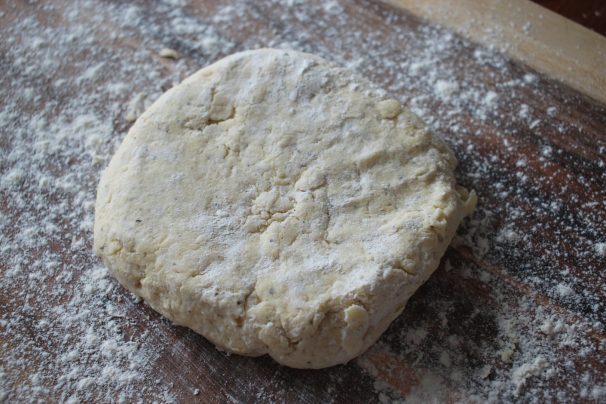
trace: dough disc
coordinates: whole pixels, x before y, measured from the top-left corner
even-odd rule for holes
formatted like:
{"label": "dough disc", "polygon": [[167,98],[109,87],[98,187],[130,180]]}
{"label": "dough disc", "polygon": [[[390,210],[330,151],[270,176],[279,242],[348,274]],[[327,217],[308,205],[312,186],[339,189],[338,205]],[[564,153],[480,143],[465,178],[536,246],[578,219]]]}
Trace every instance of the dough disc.
{"label": "dough disc", "polygon": [[203,69],[161,96],[134,124],[102,176],[98,189],[93,246],[116,279],[164,316],[205,336],[220,348],[243,355],[269,355],[284,365],[300,368],[320,368],[346,362],[366,350],[402,311],[408,299],[436,268],[461,219],[472,211],[476,197],[456,185],[453,173],[456,161],[451,152],[413,115],[368,82],[316,56],[292,51],[266,49],[237,53]]}

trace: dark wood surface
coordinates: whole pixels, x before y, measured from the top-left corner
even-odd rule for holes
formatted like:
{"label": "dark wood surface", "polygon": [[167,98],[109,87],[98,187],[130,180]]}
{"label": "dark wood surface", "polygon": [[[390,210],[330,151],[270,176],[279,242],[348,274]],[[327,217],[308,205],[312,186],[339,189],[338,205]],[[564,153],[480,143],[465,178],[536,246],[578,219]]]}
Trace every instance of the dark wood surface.
{"label": "dark wood surface", "polygon": [[[34,83],[42,98],[35,104],[18,104],[26,121],[43,109],[59,116],[76,93],[98,91],[99,97],[89,108],[110,117],[114,144],[123,137],[130,124],[124,119],[129,99],[136,93],[159,94],[176,79],[227,54],[255,46],[288,43],[297,48],[319,54],[343,64],[352,63],[357,70],[419,112],[452,147],[460,161],[457,173],[461,184],[478,192],[478,212],[462,225],[457,238],[430,280],[412,297],[404,313],[366,354],[346,365],[322,370],[296,370],[279,366],[267,357],[249,358],[221,353],[199,335],[171,324],[142,303],[136,303],[113,281],[114,292],[98,298],[111,300],[123,314],[105,319],[114,323],[125,342],[135,340],[155,348],[155,357],[147,362],[146,378],[134,381],[126,401],[164,400],[153,392],[156,384],[166,389],[179,402],[371,402],[407,398],[414,401],[595,402],[606,400],[605,391],[590,389],[606,385],[606,264],[600,245],[606,241],[606,107],[522,65],[429,26],[401,10],[377,2],[345,0],[337,10],[327,8],[319,1],[293,5],[293,9],[268,1],[236,2],[227,22],[209,18],[222,6],[217,1],[195,0],[185,6],[186,14],[229,41],[226,47],[209,53],[194,47],[177,25],[166,25],[166,10],[156,2],[137,2],[144,19],[132,27],[117,23],[96,10],[121,6],[119,2],[96,1],[80,9],[76,19],[90,21],[90,29],[98,34],[93,51],[74,45],[74,59],[90,58],[89,66],[105,59],[115,68],[101,80],[57,88],[48,77]],[[25,342],[46,347],[48,361],[57,361],[64,348],[56,337],[40,335],[35,326],[49,305],[60,307],[77,293],[68,283],[50,280],[26,300],[18,291],[24,285],[3,286],[0,305],[2,318],[23,318],[21,328],[30,330],[31,338],[3,331],[0,352],[8,401],[63,401],[73,393],[57,386],[60,375],[44,374],[45,392],[23,394],[28,374],[8,359]],[[74,279],[100,262],[90,256],[92,233],[79,230],[72,220],[60,229],[64,237],[30,252],[32,259],[44,249],[51,249],[59,255],[66,271],[74,271]],[[15,36],[16,22],[36,17],[41,25],[56,28],[74,21],[64,17],[72,6],[67,2],[56,2],[54,11],[45,10],[43,3],[14,2],[3,5],[0,34]],[[458,80],[461,91],[470,89],[481,95],[463,102],[439,97],[427,75],[409,77],[411,60],[427,60],[427,47],[437,45],[432,39],[446,36],[449,49],[432,51],[438,78]],[[13,240],[21,218],[33,212],[42,216],[46,208],[15,205],[18,194],[35,193],[27,187],[0,189],[1,211],[14,225],[3,227],[5,240]],[[10,52],[22,39],[0,45],[3,97],[16,96],[10,83],[24,80]],[[50,168],[61,174],[75,167],[84,171],[86,181],[78,186],[92,196],[102,165],[48,161]],[[112,98],[98,89],[117,75],[133,87],[128,92]],[[109,384],[90,389],[87,400],[119,399],[120,391]],[[519,382],[520,369],[541,355],[548,365]],[[53,72],[54,78],[80,74],[78,64],[63,63]],[[153,56],[162,46],[172,47],[182,54],[178,62]],[[5,126],[0,144],[4,156],[8,156],[15,143]],[[565,330],[554,333],[540,331],[548,318],[562,323]],[[75,253],[67,240],[74,234],[81,234],[85,245]],[[32,372],[42,367],[40,356],[23,356]],[[153,76],[134,79],[144,64],[156,65]],[[498,93],[498,103],[488,107],[482,100],[487,91]],[[50,206],[61,202],[61,195],[45,194],[40,199]],[[5,275],[13,265],[4,251],[0,269]],[[132,56],[134,69],[128,73],[117,65]],[[42,297],[53,292],[54,283],[64,288],[59,299]],[[142,47],[150,49],[147,60],[135,59]],[[7,175],[12,163],[0,163],[1,174]],[[35,315],[23,316],[26,301]],[[512,349],[511,359],[501,356],[508,346]],[[108,40],[111,30],[124,35]],[[142,23],[159,28],[147,32]]]}

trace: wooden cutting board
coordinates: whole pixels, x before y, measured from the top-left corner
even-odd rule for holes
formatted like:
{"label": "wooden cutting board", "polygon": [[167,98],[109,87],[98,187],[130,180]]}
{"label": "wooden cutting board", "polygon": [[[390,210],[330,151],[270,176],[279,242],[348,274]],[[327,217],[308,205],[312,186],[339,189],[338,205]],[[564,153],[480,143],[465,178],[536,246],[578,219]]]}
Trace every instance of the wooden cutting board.
{"label": "wooden cutting board", "polygon": [[[0,5],[0,95],[0,179],[0,273],[0,402],[58,401],[305,402],[466,401],[547,401],[602,402],[606,400],[606,73],[606,39],[526,1],[407,1],[220,1],[206,0],[123,3],[97,0],[90,2],[5,2]],[[460,162],[457,173],[461,184],[478,192],[479,204],[476,214],[464,223],[436,273],[411,299],[404,313],[366,354],[346,365],[322,370],[296,370],[279,366],[267,357],[253,358],[225,355],[195,333],[171,324],[122,289],[92,256],[92,203],[99,174],[138,113],[153,99],[183,77],[231,52],[262,46],[288,47],[313,52],[359,71],[421,115],[452,147]],[[163,47],[178,51],[177,59],[158,56]]]}

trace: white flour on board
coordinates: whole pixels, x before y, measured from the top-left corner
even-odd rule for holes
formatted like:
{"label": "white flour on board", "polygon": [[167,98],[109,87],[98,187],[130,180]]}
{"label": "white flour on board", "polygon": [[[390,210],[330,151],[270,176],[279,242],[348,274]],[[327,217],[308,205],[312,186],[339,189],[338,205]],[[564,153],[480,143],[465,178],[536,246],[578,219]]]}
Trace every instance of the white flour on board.
{"label": "white flour on board", "polygon": [[[157,2],[152,5],[84,2],[23,4],[8,2],[0,14],[0,62],[4,72],[0,80],[0,259],[0,401],[43,400],[51,396],[60,401],[109,400],[128,402],[143,398],[169,403],[178,399],[172,385],[150,371],[161,353],[150,341],[157,320],[145,320],[144,332],[123,332],[140,303],[122,289],[91,254],[93,207],[98,176],[134,119],[165,90],[199,68],[233,52],[262,46],[283,47],[312,52],[358,71],[394,94],[448,141],[462,159],[461,179],[465,185],[480,191],[479,211],[463,228],[456,243],[470,247],[477,259],[516,256],[550,231],[555,239],[542,242],[543,257],[526,257],[527,268],[509,268],[508,275],[483,271],[469,264],[446,261],[444,273],[459,271],[467,282],[489,286],[497,308],[486,314],[477,308],[469,309],[469,323],[480,318],[494,325],[496,334],[487,336],[487,343],[471,344],[452,330],[451,313],[458,308],[448,296],[426,303],[436,314],[435,319],[422,318],[410,326],[393,327],[380,342],[356,362],[373,379],[377,401],[412,400],[495,401],[606,400],[606,379],[596,369],[579,361],[603,361],[604,342],[587,336],[604,332],[604,303],[597,297],[606,291],[586,291],[606,282],[598,274],[606,252],[606,240],[597,223],[606,205],[600,194],[586,203],[570,187],[550,196],[548,204],[521,193],[519,186],[529,183],[532,170],[555,170],[552,159],[564,152],[554,144],[539,144],[539,168],[516,156],[518,129],[507,129],[509,121],[529,132],[551,131],[564,134],[584,129],[570,126],[557,118],[574,110],[574,104],[540,110],[541,103],[529,105],[528,97],[545,97],[538,75],[520,70],[493,50],[475,47],[446,31],[423,25],[404,27],[395,13],[383,14],[375,31],[362,32],[344,14],[346,7],[375,7],[362,1],[301,2],[246,2],[242,0],[193,12],[186,1]],[[587,271],[596,271],[595,285],[579,284],[568,261],[566,225],[582,234],[572,247]],[[410,390],[399,385],[402,369],[378,370],[372,359],[380,351],[409,364],[418,381]],[[513,199],[535,206],[537,215],[560,214],[564,223],[556,229],[538,225],[529,230],[521,223],[540,220],[508,201]],[[494,137],[511,156],[477,150],[473,140],[495,125],[503,129]],[[494,175],[493,166],[507,165],[511,158],[517,184],[496,178],[489,189],[476,189],[486,176]],[[507,283],[518,276],[542,294],[513,295]],[[536,303],[549,298],[566,307],[582,307],[583,319]],[[482,193],[495,193],[503,202],[501,206],[482,205]],[[604,167],[606,145],[597,146],[596,167]],[[569,198],[578,198],[579,213],[564,209]],[[583,374],[572,383],[565,376],[581,367]],[[459,67],[461,53],[467,53],[469,69]],[[579,183],[591,186],[598,179],[580,176]],[[190,396],[202,396],[201,386],[190,386]],[[329,391],[339,391],[339,378],[330,381]],[[561,262],[558,267],[541,268],[541,262]],[[261,390],[255,397],[269,400],[274,396]]]}

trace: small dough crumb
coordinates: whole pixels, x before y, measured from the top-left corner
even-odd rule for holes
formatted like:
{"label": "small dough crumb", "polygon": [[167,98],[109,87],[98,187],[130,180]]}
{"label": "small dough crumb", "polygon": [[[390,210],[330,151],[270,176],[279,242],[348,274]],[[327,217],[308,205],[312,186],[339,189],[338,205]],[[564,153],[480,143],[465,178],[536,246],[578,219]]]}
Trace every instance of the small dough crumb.
{"label": "small dough crumb", "polygon": [[382,117],[386,119],[393,119],[398,116],[402,109],[400,104],[397,100],[393,99],[389,99],[380,102],[377,104],[377,108]]}
{"label": "small dough crumb", "polygon": [[126,114],[126,118],[127,122],[132,123],[136,121],[139,116],[143,113],[144,109],[144,103],[146,96],[144,93],[139,93],[129,102]]}
{"label": "small dough crumb", "polygon": [[180,57],[179,53],[175,50],[170,48],[164,48],[159,51],[159,56],[163,58],[176,60]]}
{"label": "small dough crumb", "polygon": [[480,376],[482,379],[486,379],[489,377],[492,370],[492,366],[490,365],[484,365],[480,370]]}

